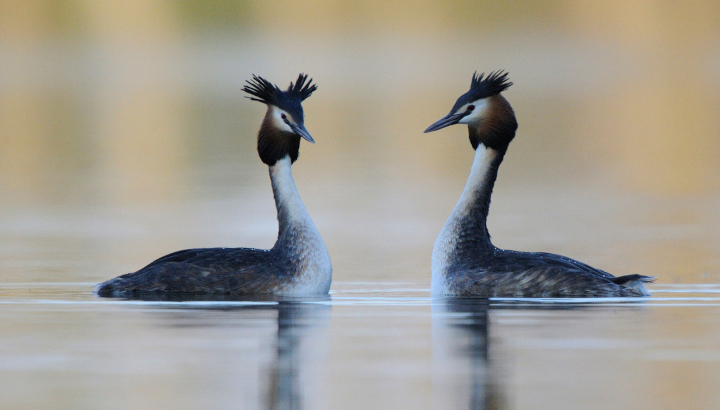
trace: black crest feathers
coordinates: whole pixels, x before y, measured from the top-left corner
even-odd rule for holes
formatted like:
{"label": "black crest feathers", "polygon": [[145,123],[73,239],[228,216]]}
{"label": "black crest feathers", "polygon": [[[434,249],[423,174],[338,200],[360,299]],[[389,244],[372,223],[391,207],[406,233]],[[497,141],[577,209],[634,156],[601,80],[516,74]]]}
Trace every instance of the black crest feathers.
{"label": "black crest feathers", "polygon": [[277,94],[282,92],[279,88],[263,78],[253,74],[253,80],[246,80],[247,85],[243,86],[243,91],[255,97],[245,97],[252,100],[268,104],[276,104]]}
{"label": "black crest feathers", "polygon": [[493,96],[502,92],[514,84],[507,79],[508,73],[502,70],[498,70],[490,73],[488,76],[484,78],[484,73],[482,73],[478,76],[476,71],[473,75],[470,90],[468,96],[472,102],[473,101],[482,98]]}
{"label": "black crest feathers", "polygon": [[502,70],[498,70],[490,73],[486,78],[484,72],[477,76],[477,71],[473,75],[470,90],[458,98],[450,113],[456,112],[465,105],[481,99],[490,97],[499,94],[514,84],[507,79],[508,73]]}
{"label": "black crest feathers", "polygon": [[253,74],[252,80],[248,80],[242,90],[250,95],[249,99],[267,104],[272,104],[284,109],[283,105],[294,105],[299,104],[311,95],[317,89],[317,85],[312,83],[312,79],[308,79],[308,75],[300,73],[295,83],[291,82],[287,90],[283,91],[280,88],[263,78]]}
{"label": "black crest feathers", "polygon": [[317,89],[317,85],[312,83],[312,79],[308,79],[308,75],[300,73],[297,80],[294,84],[291,82],[287,92],[295,94],[303,101],[307,98]]}

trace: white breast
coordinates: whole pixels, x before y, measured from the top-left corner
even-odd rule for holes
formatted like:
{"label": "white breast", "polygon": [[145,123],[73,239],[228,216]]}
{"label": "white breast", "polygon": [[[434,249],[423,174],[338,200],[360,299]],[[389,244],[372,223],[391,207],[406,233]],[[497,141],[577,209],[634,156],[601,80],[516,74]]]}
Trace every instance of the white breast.
{"label": "white breast", "polygon": [[303,236],[295,239],[301,243],[292,243],[293,252],[296,252],[301,271],[280,293],[289,295],[312,294],[326,294],[330,288],[332,275],[332,264],[325,245],[315,225],[301,200],[292,176],[290,159],[287,155],[270,168],[270,174],[273,182],[278,210],[282,210],[288,218],[287,223],[301,230]]}
{"label": "white breast", "polygon": [[476,200],[476,194],[485,182],[487,173],[491,163],[497,154],[495,151],[480,144],[477,149],[474,160],[468,180],[461,196],[450,216],[444,225],[435,243],[432,255],[431,269],[432,273],[431,286],[431,295],[436,296],[449,294],[447,279],[447,270],[451,262],[452,256],[455,250],[459,233],[459,225],[463,218],[467,217],[470,205]]}

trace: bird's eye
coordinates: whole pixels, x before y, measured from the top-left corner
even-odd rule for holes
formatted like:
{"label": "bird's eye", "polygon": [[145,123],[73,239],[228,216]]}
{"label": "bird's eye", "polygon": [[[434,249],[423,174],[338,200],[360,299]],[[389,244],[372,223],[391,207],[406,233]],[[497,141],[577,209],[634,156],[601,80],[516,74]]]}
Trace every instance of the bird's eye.
{"label": "bird's eye", "polygon": [[284,121],[285,120],[287,119],[287,116],[283,113],[282,112],[281,117]]}
{"label": "bird's eye", "polygon": [[473,105],[469,105],[466,110],[468,111],[466,112],[470,112],[474,110],[475,106]]}

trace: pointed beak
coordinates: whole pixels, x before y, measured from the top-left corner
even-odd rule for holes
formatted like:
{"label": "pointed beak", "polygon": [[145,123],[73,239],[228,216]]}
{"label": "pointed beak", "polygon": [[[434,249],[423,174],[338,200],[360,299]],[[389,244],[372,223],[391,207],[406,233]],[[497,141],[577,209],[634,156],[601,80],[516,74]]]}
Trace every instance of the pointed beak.
{"label": "pointed beak", "polygon": [[435,131],[446,127],[452,125],[456,124],[467,114],[463,113],[453,114],[451,113],[429,126],[423,133],[427,133]]}
{"label": "pointed beak", "polygon": [[305,128],[303,124],[297,124],[299,125],[293,124],[288,122],[288,124],[293,131],[294,132],[301,137],[311,143],[315,143],[315,142],[309,133]]}

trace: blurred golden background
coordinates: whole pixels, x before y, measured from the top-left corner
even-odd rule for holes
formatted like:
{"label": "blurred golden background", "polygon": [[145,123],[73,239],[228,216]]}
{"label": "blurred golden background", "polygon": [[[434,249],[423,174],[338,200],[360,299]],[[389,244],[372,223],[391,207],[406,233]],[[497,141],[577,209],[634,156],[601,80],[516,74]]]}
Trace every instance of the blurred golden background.
{"label": "blurred golden background", "polygon": [[338,1],[128,0],[1,0],[0,11],[0,270],[4,281],[98,281],[135,270],[161,255],[185,247],[234,246],[271,247],[276,234],[275,215],[266,169],[255,153],[255,135],[265,108],[244,98],[239,88],[254,72],[284,87],[301,72],[310,73],[320,88],[305,104],[306,125],[318,144],[304,144],[294,170],[300,193],[324,237],[335,263],[335,280],[415,280],[429,283],[429,260],[434,239],[462,191],[473,156],[463,126],[428,135],[421,132],[448,111],[458,96],[467,91],[472,73],[506,69],[515,85],[504,94],[516,110],[520,128],[501,169],[491,210],[490,230],[498,247],[550,251],[574,257],[617,274],[638,273],[657,275],[660,283],[720,282],[720,3],[649,1],[415,1]]}

